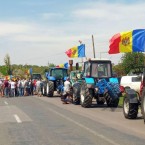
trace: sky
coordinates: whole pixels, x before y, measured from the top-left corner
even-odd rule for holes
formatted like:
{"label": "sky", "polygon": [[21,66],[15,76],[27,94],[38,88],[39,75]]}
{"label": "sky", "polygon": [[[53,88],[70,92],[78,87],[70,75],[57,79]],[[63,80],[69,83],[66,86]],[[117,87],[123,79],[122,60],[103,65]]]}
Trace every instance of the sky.
{"label": "sky", "polygon": [[[108,54],[109,48],[109,41],[114,34],[124,31],[127,31],[137,29],[145,29],[145,0],[0,0],[0,65],[4,65],[4,57],[9,54],[11,60],[11,64],[34,65],[45,66],[51,63],[58,65],[68,62],[72,58],[68,58],[64,52],[73,47],[80,45],[79,40],[80,40],[85,44],[86,48],[86,58],[94,58],[92,40],[92,35],[94,36],[95,54],[96,58],[101,58],[110,59],[114,64],[120,63],[122,54]],[[73,58],[74,63],[82,61],[80,58]]]}

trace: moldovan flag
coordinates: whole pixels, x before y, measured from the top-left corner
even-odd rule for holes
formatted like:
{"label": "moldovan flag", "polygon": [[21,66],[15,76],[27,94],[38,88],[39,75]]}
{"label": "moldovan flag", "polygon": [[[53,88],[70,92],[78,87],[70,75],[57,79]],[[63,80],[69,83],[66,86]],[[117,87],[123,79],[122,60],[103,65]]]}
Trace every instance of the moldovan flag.
{"label": "moldovan flag", "polygon": [[27,74],[29,75],[30,74],[31,76],[32,72],[32,68],[31,68],[27,70],[26,73]]}
{"label": "moldovan flag", "polygon": [[68,57],[73,58],[81,57],[85,57],[85,44],[80,44],[82,45],[71,48],[64,53],[66,53]]}
{"label": "moldovan flag", "polygon": [[129,52],[145,52],[145,29],[136,29],[136,30],[124,32],[119,33],[113,36],[110,41],[110,45],[109,47],[110,49],[108,53],[111,54],[121,53],[122,51],[122,53]]}
{"label": "moldovan flag", "polygon": [[64,68],[68,69],[68,63],[66,62],[67,63],[57,65],[56,67],[60,68]]}

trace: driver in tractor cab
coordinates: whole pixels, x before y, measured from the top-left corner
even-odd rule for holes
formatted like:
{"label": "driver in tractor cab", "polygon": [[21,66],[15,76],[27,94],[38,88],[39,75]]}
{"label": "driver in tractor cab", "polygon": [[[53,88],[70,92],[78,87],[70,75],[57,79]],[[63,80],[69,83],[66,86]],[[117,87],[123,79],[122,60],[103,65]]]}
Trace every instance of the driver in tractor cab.
{"label": "driver in tractor cab", "polygon": [[69,77],[67,77],[66,81],[64,83],[64,91],[62,95],[61,100],[63,103],[63,104],[67,104],[72,103],[72,99],[71,88],[72,88]]}

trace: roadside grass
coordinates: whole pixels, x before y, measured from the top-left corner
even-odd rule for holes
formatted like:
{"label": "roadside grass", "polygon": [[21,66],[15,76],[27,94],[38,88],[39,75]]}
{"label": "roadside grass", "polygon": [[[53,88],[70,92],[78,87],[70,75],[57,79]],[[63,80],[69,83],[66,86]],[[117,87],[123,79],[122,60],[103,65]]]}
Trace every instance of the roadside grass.
{"label": "roadside grass", "polygon": [[123,107],[123,100],[124,96],[122,95],[120,98],[118,106],[121,107]]}

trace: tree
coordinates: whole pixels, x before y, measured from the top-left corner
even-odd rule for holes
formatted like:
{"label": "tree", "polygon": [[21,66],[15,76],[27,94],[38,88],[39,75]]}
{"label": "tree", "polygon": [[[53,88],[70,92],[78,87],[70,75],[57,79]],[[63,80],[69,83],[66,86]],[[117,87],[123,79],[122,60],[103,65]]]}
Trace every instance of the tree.
{"label": "tree", "polygon": [[16,77],[21,77],[22,78],[25,74],[25,72],[23,70],[19,69],[13,69],[13,75]]}
{"label": "tree", "polygon": [[0,71],[5,77],[7,74],[7,69],[5,65],[4,66],[0,66]]}
{"label": "tree", "polygon": [[143,66],[144,62],[144,54],[142,53],[125,53],[123,57],[122,58],[122,65],[126,74],[127,74],[133,69],[140,66]]}
{"label": "tree", "polygon": [[125,73],[122,63],[120,63],[118,64],[113,66],[113,72],[114,72],[118,75],[116,76],[121,76],[125,75]]}
{"label": "tree", "polygon": [[54,67],[56,66],[52,63],[49,63],[49,66],[47,67]]}
{"label": "tree", "polygon": [[4,59],[4,62],[6,66],[7,70],[7,75],[12,75],[12,70],[11,66],[10,57],[7,53]]}

